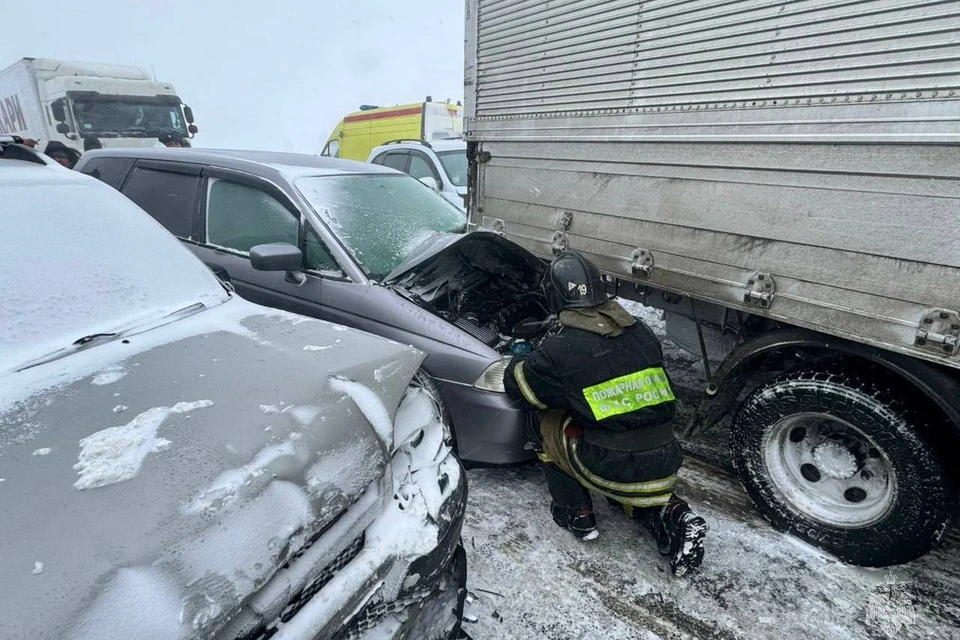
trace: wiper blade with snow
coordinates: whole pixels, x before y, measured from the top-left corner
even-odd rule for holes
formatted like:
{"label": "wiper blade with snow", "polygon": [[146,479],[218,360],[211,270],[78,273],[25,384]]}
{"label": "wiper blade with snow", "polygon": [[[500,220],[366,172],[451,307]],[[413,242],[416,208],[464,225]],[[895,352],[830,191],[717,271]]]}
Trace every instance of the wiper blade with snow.
{"label": "wiper blade with snow", "polygon": [[87,335],[80,338],[76,340],[71,344],[74,346],[81,346],[98,339],[108,337],[114,337],[119,334],[115,332],[110,333],[96,333]]}

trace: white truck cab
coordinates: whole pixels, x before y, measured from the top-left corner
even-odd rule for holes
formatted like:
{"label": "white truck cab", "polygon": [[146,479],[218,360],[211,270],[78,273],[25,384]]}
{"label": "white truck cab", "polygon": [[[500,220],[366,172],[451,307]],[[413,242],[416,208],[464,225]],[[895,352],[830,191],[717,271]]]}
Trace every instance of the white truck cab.
{"label": "white truck cab", "polygon": [[462,210],[466,211],[467,191],[467,171],[466,142],[461,139],[429,142],[416,140],[406,140],[387,143],[373,149],[367,161],[399,170],[412,176],[439,192],[443,197]]}
{"label": "white truck cab", "polygon": [[172,83],[155,81],[147,71],[137,66],[64,61],[45,58],[23,58],[0,72],[0,133],[38,140],[41,148],[55,140],[81,152],[98,147],[151,147],[157,145],[160,135],[175,133],[187,139],[197,132],[191,109],[183,104]]}

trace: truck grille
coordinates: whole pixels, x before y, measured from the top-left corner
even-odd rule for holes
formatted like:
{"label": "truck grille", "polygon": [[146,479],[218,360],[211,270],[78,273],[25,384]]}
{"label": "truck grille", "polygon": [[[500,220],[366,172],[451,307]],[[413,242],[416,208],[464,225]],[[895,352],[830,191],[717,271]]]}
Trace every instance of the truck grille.
{"label": "truck grille", "polygon": [[325,586],[334,578],[339,571],[357,557],[364,546],[365,538],[362,533],[311,581],[297,594],[293,597],[277,618],[257,633],[245,637],[250,640],[266,640],[272,637],[277,631],[280,624],[288,622]]}

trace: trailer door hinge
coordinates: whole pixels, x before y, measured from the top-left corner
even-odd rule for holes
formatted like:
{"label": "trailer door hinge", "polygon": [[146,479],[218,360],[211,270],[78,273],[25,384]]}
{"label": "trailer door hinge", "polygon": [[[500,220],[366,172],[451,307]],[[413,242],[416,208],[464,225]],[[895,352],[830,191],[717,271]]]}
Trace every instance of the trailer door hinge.
{"label": "trailer door hinge", "polygon": [[772,304],[776,290],[776,283],[772,276],[768,273],[757,272],[751,275],[745,286],[743,294],[743,301],[748,305],[762,308],[763,309],[769,309]]}
{"label": "trailer door hinge", "polygon": [[652,252],[642,248],[638,248],[633,252],[631,268],[633,275],[641,278],[650,279],[654,265],[654,256]]}
{"label": "trailer door hinge", "polygon": [[931,351],[936,351],[956,356],[960,350],[960,312],[936,309],[929,312],[923,316],[916,334],[915,345]]}

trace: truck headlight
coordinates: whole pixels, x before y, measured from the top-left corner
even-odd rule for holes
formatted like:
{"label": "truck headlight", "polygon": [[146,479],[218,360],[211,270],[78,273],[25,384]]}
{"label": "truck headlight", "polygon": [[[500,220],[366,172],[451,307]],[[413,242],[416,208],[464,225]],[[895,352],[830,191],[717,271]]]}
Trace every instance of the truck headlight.
{"label": "truck headlight", "polygon": [[505,393],[504,378],[507,368],[512,358],[511,356],[506,356],[488,366],[474,384],[475,388],[498,393]]}

